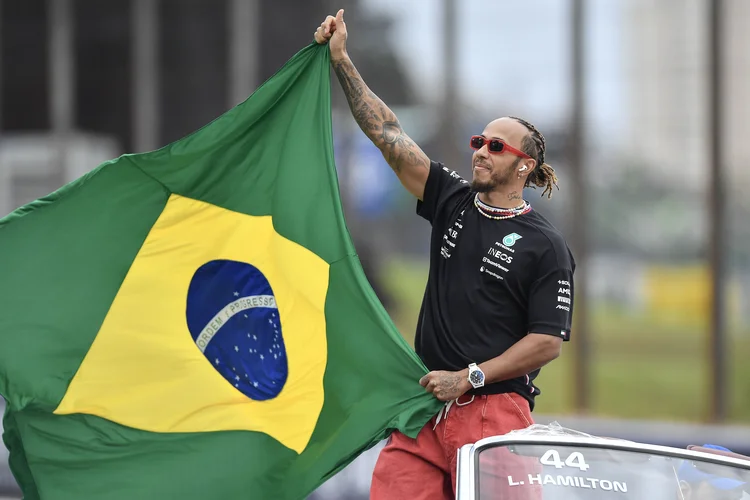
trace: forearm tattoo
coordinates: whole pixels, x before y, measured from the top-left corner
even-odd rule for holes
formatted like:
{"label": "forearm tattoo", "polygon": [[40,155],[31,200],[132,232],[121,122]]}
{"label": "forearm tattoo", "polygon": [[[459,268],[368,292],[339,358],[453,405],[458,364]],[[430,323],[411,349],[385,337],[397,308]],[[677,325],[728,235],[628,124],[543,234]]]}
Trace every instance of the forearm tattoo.
{"label": "forearm tattoo", "polygon": [[396,173],[400,173],[403,167],[410,166],[429,168],[429,163],[426,157],[413,140],[405,134],[395,114],[367,86],[350,60],[346,59],[334,63],[334,70],[345,94],[353,116],[362,130],[367,136],[383,153],[386,160]]}

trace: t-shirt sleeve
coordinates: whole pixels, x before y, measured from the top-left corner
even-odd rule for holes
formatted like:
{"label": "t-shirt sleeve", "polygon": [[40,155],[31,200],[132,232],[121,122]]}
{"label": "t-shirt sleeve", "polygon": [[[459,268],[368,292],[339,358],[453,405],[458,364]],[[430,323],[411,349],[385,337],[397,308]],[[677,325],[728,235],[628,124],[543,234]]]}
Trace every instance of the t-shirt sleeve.
{"label": "t-shirt sleeve", "polygon": [[441,163],[431,161],[430,170],[424,191],[423,200],[417,200],[417,214],[433,224],[438,217],[448,209],[460,198],[460,194],[467,192],[470,189],[468,181],[464,180],[457,172],[451,170]]}
{"label": "t-shirt sleeve", "polygon": [[575,268],[572,257],[566,247],[564,253],[551,248],[542,255],[539,263],[537,276],[539,276],[532,285],[529,297],[529,316],[528,333],[548,334],[560,337],[565,341],[570,340],[572,321],[574,290],[573,272]]}

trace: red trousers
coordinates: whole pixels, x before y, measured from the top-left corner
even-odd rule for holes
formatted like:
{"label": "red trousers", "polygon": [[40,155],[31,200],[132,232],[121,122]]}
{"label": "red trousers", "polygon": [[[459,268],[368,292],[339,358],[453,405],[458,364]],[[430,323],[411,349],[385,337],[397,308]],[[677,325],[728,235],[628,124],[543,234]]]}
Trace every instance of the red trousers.
{"label": "red trousers", "polygon": [[[484,396],[463,396],[452,403],[446,416],[445,409],[429,421],[414,440],[395,430],[379,455],[373,474],[370,493],[371,500],[450,500],[455,498],[457,457],[458,449],[465,444],[472,443],[489,436],[505,434],[513,430],[525,428],[533,423],[528,403],[522,396],[513,393]],[[503,490],[498,499],[528,499],[529,491],[520,492],[518,488],[509,488],[506,473],[513,469],[501,464],[501,468],[491,468],[500,472],[490,479],[493,491]],[[487,457],[505,457],[503,449]],[[513,477],[523,477],[519,473]],[[482,482],[488,484],[486,477]]]}

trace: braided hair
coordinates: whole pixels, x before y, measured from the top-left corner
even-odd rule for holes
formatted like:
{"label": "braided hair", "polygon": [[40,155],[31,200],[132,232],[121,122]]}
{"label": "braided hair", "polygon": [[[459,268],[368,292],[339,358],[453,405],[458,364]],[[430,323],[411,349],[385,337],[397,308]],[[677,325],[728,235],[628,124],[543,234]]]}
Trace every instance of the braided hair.
{"label": "braided hair", "polygon": [[527,177],[524,187],[544,187],[543,196],[547,193],[548,200],[552,195],[552,190],[553,186],[560,190],[557,184],[558,179],[553,168],[549,165],[545,163],[545,149],[546,145],[544,137],[535,126],[527,121],[517,117],[509,117],[526,127],[530,133],[523,140],[521,146],[522,151],[536,160],[538,167],[533,170]]}

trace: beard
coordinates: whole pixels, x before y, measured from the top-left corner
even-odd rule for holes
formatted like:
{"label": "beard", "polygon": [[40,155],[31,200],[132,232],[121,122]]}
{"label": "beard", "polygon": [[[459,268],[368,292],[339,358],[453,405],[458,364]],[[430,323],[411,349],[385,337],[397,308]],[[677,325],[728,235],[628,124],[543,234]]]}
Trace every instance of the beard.
{"label": "beard", "polygon": [[511,166],[507,170],[499,172],[494,169],[489,172],[490,176],[489,180],[480,180],[475,177],[472,179],[471,186],[472,190],[479,193],[486,193],[491,192],[500,186],[507,185],[510,181],[513,173],[520,162],[522,158],[517,158]]}

